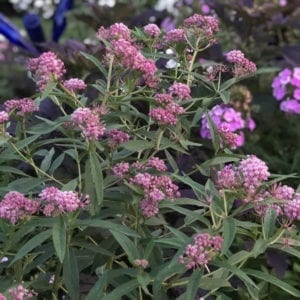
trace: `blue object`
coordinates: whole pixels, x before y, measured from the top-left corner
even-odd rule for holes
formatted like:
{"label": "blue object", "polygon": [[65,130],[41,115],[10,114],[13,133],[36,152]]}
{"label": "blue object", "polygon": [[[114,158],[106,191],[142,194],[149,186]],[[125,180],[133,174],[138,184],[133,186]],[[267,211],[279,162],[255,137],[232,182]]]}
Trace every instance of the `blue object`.
{"label": "blue object", "polygon": [[23,23],[26,30],[32,42],[37,43],[41,43],[45,42],[45,39],[43,29],[41,25],[41,21],[40,17],[36,14],[32,14],[26,14],[23,18]]}
{"label": "blue object", "polygon": [[18,29],[2,14],[0,14],[0,34],[3,34],[11,43],[20,47],[35,55],[39,53],[37,49],[21,35]]}
{"label": "blue object", "polygon": [[61,0],[58,5],[53,17],[53,21],[52,40],[56,42],[57,42],[65,29],[67,23],[65,15],[67,11],[72,9],[73,7],[73,0]]}

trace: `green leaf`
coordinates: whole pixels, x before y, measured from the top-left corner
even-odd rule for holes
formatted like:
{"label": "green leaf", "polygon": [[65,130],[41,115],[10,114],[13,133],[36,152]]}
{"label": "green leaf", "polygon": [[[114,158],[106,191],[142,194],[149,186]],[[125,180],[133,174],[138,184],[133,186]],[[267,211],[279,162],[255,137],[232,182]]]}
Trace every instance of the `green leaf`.
{"label": "green leaf", "polygon": [[113,231],[115,230],[110,230],[111,233],[120,246],[124,250],[128,257],[131,263],[133,263],[135,259],[137,259],[139,258],[139,254],[138,253],[137,248],[133,242],[125,235],[119,232]]}
{"label": "green leaf", "polygon": [[202,270],[201,270],[197,268],[197,269],[194,270],[192,274],[189,278],[188,284],[187,286],[187,290],[185,294],[185,299],[195,299],[197,292],[199,288],[200,281],[202,274]]}
{"label": "green leaf", "polygon": [[129,228],[124,225],[122,225],[110,222],[110,221],[95,219],[89,219],[85,220],[77,220],[76,223],[77,226],[83,226],[101,228],[109,230],[111,230],[122,233],[128,236],[136,237],[140,237],[140,235],[135,231]]}
{"label": "green leaf", "polygon": [[48,82],[48,83],[43,91],[42,95],[40,96],[40,100],[43,100],[48,97],[53,90],[56,86],[56,82],[52,81]]}
{"label": "green leaf", "polygon": [[130,151],[136,151],[134,152],[142,151],[153,148],[154,145],[153,142],[138,140],[133,140],[126,142],[122,144],[122,147]]}
{"label": "green leaf", "polygon": [[244,269],[243,271],[249,275],[254,277],[260,280],[267,282],[276,286],[285,291],[291,295],[298,298],[300,297],[300,291],[295,288],[284,281],[281,280],[267,273],[256,270],[250,269]]}
{"label": "green leaf", "polygon": [[209,291],[212,290],[218,289],[222,287],[231,287],[229,281],[222,278],[208,278],[202,277],[200,283],[200,288],[204,289]]}
{"label": "green leaf", "polygon": [[269,239],[272,235],[275,229],[275,225],[277,218],[277,214],[276,210],[272,207],[268,207],[263,219],[263,230],[265,239]]}
{"label": "green leaf", "polygon": [[134,290],[139,286],[137,279],[133,279],[133,280],[128,281],[125,283],[120,285],[107,295],[101,298],[101,300],[115,300],[124,298],[121,296],[128,296],[129,293]]}
{"label": "green leaf", "polygon": [[229,271],[240,278],[240,279],[246,283],[247,283],[256,289],[258,289],[258,288],[251,278],[241,269],[231,264],[226,261],[214,261],[213,264],[214,265],[227,270]]}
{"label": "green leaf", "polygon": [[86,162],[85,169],[85,193],[89,195],[91,202],[91,206],[92,212],[90,213],[94,214],[98,211],[103,200],[103,194],[104,190],[103,183],[103,177],[101,165],[97,156],[96,153],[91,153],[89,158]]}
{"label": "green leaf", "polygon": [[47,172],[50,167],[52,160],[53,156],[55,153],[55,151],[53,147],[52,147],[45,157],[44,158],[41,164],[40,168],[44,171]]}
{"label": "green leaf", "polygon": [[236,228],[234,220],[230,217],[228,217],[224,219],[223,226],[223,241],[222,248],[221,250],[222,254],[226,254],[231,245],[234,240],[236,232]]}
{"label": "green leaf", "polygon": [[78,266],[76,258],[74,254],[74,250],[72,248],[66,250],[65,257],[63,265],[63,279],[69,294],[71,300],[78,300],[80,299],[79,280],[79,273]]}
{"label": "green leaf", "polygon": [[220,139],[219,137],[217,128],[209,113],[206,113],[206,116],[208,123],[211,136],[213,145],[214,148],[216,153],[219,151],[220,147]]}
{"label": "green leaf", "polygon": [[22,246],[17,253],[14,258],[9,265],[10,266],[14,264],[14,263],[22,258],[32,250],[39,246],[51,236],[52,232],[52,230],[50,229],[45,231],[44,231],[36,235]]}
{"label": "green leaf", "polygon": [[258,239],[255,243],[253,249],[251,251],[251,255],[256,258],[256,257],[265,252],[268,246],[268,242],[267,241],[262,239]]}
{"label": "green leaf", "polygon": [[52,237],[55,250],[58,257],[62,264],[65,256],[66,246],[66,228],[63,216],[57,216],[55,220],[53,226]]}
{"label": "green leaf", "polygon": [[85,300],[91,300],[102,299],[103,295],[103,290],[105,286],[107,283],[108,275],[107,277],[107,272],[104,272],[104,273],[95,284],[89,292]]}
{"label": "green leaf", "polygon": [[29,175],[18,169],[13,167],[7,166],[1,166],[0,168],[0,172],[5,173],[11,173],[16,174],[27,177],[28,175],[29,177]]}
{"label": "green leaf", "polygon": [[107,71],[100,61],[93,56],[89,54],[82,52],[79,53],[86,58],[86,59],[90,61],[100,70],[102,74],[106,77],[108,76]]}
{"label": "green leaf", "polygon": [[230,100],[230,92],[226,90],[221,92],[220,91],[220,96],[222,100],[225,104],[228,104]]}

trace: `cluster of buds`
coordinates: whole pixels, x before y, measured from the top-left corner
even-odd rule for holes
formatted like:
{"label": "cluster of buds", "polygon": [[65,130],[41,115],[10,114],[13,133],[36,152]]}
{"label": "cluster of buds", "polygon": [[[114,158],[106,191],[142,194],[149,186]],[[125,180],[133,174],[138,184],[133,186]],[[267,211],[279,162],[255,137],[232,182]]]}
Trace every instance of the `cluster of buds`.
{"label": "cluster of buds", "polygon": [[179,257],[179,262],[186,265],[187,269],[193,269],[197,267],[202,267],[208,264],[220,251],[222,247],[223,241],[222,236],[212,236],[208,233],[201,233],[194,236],[194,244],[188,244],[185,249],[184,254]]}

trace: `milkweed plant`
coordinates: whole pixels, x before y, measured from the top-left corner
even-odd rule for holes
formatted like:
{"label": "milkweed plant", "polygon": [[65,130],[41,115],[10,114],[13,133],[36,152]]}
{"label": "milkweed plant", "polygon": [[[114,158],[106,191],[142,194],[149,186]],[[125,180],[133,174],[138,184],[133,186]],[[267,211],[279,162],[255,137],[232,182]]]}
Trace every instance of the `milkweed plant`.
{"label": "milkweed plant", "polygon": [[[103,48],[101,57],[81,52],[81,58],[93,65],[93,76],[87,73],[83,79],[74,77],[57,55],[48,51],[28,61],[27,70],[37,87],[37,94],[27,98],[6,100],[0,113],[0,183],[1,299],[157,299],[265,299],[272,295],[300,297],[299,282],[289,283],[284,280],[285,272],[292,268],[289,263],[280,271],[270,256],[275,253],[282,261],[300,257],[300,242],[297,230],[300,217],[300,194],[293,188],[282,183],[289,176],[270,174],[266,163],[251,153],[244,155],[234,150],[242,144],[238,131],[250,125],[229,104],[231,87],[241,80],[263,72],[239,50],[233,49],[225,54],[223,64],[211,62],[204,67],[200,59],[204,51],[216,43],[219,32],[218,19],[196,14],[184,20],[183,26],[164,33],[154,24],[132,30],[121,23],[99,28],[97,36]],[[40,112],[51,109],[56,112],[48,118]],[[197,152],[196,163],[189,164],[189,158]],[[210,152],[202,145],[204,141],[211,144]]]}

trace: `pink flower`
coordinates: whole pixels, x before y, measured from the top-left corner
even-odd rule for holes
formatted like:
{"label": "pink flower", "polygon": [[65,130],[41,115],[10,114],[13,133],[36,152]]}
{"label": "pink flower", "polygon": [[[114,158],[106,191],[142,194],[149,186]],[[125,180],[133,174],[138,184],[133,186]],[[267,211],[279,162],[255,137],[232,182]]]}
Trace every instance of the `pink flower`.
{"label": "pink flower", "polygon": [[130,41],[131,39],[130,35],[131,35],[130,29],[124,24],[122,23],[114,23],[107,29],[103,28],[105,27],[100,27],[97,34],[99,38],[105,39],[110,41],[116,39],[124,39]]}
{"label": "pink flower", "polygon": [[22,194],[16,191],[11,191],[5,195],[3,199],[0,203],[0,218],[7,219],[10,223],[14,224],[20,220],[24,219],[28,216],[30,216],[37,212],[39,208],[39,202],[31,200],[32,199],[27,198]]}
{"label": "pink flower", "polygon": [[239,145],[238,140],[238,135],[230,131],[230,129],[228,125],[226,124],[222,124],[218,129],[218,134],[219,132],[222,141],[221,141],[224,147],[227,145],[228,147],[232,149],[236,149]]}
{"label": "pink flower", "polygon": [[89,140],[96,140],[103,136],[105,133],[105,125],[99,120],[99,116],[96,109],[92,110],[88,108],[78,108],[73,112],[71,116],[71,120],[81,129],[84,136],[85,137]]}
{"label": "pink flower", "polygon": [[294,199],[286,202],[286,203],[284,206],[284,212],[287,217],[292,220],[296,220],[299,221],[300,219],[300,194],[298,193],[296,193]]}
{"label": "pink flower", "polygon": [[246,159],[243,159],[240,163],[239,170],[241,173],[243,178],[244,186],[248,191],[251,195],[252,194],[256,191],[254,190],[259,187],[262,183],[262,182],[267,180],[270,175],[268,168],[265,162],[261,160],[254,155],[248,155]]}
{"label": "pink flower", "polygon": [[130,137],[126,132],[121,131],[117,129],[113,129],[109,131],[108,132],[107,134],[110,139],[108,143],[108,145],[110,148],[114,148],[119,145],[128,141],[129,141]]}
{"label": "pink flower", "polygon": [[194,15],[184,20],[184,26],[188,28],[198,28],[202,30],[207,37],[211,37],[212,36],[217,32],[219,31],[219,23],[217,19],[211,16],[203,16],[198,14],[194,14]]}
{"label": "pink flower", "polygon": [[7,112],[3,111],[0,111],[0,124],[2,124],[8,121],[9,120],[9,116]]}
{"label": "pink flower", "polygon": [[39,195],[40,199],[45,202],[42,202],[44,206],[43,213],[47,216],[52,216],[63,213],[70,212],[74,211],[87,205],[87,202],[81,202],[81,201],[77,192],[69,191],[62,191],[54,187],[46,187]]}
{"label": "pink flower", "polygon": [[239,187],[240,183],[237,176],[236,172],[237,172],[233,165],[229,164],[229,165],[224,166],[224,168],[217,172],[217,185],[219,188],[226,189],[234,189],[237,187]]}
{"label": "pink flower", "polygon": [[83,80],[76,78],[71,78],[71,79],[64,81],[63,84],[68,90],[73,91],[80,90],[84,90],[86,87],[86,85]]}
{"label": "pink flower", "polygon": [[160,34],[160,28],[155,24],[149,24],[145,26],[144,27],[144,32],[148,35],[152,37],[158,37]]}
{"label": "pink flower", "polygon": [[38,294],[30,290],[25,288],[20,284],[14,288],[9,289],[8,292],[10,296],[11,296],[13,300],[24,300],[29,299],[37,295]]}
{"label": "pink flower", "polygon": [[252,61],[248,60],[240,50],[232,50],[225,55],[228,62],[232,63],[234,64],[233,71],[233,72],[236,77],[243,76],[256,71],[256,66]]}
{"label": "pink flower", "polygon": [[116,164],[112,169],[113,174],[118,177],[121,178],[122,178],[128,174],[129,170],[129,163],[125,162],[121,162],[121,163]]}
{"label": "pink flower", "polygon": [[176,96],[181,100],[187,100],[191,98],[191,91],[189,86],[185,84],[176,82],[174,84],[170,86],[168,90],[169,92],[173,97]]}
{"label": "pink flower", "polygon": [[145,269],[149,264],[148,260],[144,259],[137,259],[133,262],[138,266],[140,266]]}
{"label": "pink flower", "polygon": [[185,33],[183,29],[172,29],[166,33],[164,37],[164,41],[167,43],[174,42],[178,42],[185,41]]}
{"label": "pink flower", "polygon": [[64,64],[53,52],[46,52],[42,54],[41,53],[40,57],[30,59],[28,65],[28,70],[32,72],[37,85],[40,91],[43,91],[48,83],[53,80],[59,80],[63,76],[66,71]]}
{"label": "pink flower", "polygon": [[197,267],[201,267],[209,263],[218,253],[222,249],[223,240],[221,236],[217,236],[213,237],[208,233],[203,233],[195,235],[194,240],[194,244],[188,244],[185,249],[184,254],[179,257],[179,262],[186,265],[187,269],[192,269]]}
{"label": "pink flower", "polygon": [[155,169],[158,171],[166,172],[167,170],[167,166],[166,166],[164,161],[161,159],[157,157],[154,157],[150,158],[147,162],[147,166]]}
{"label": "pink flower", "polygon": [[36,107],[34,100],[33,100],[30,98],[24,98],[20,99],[16,99],[8,100],[4,102],[5,111],[9,113],[16,111],[16,114],[20,116],[24,116],[27,113],[33,113],[34,111],[38,111],[39,109],[40,108]]}

